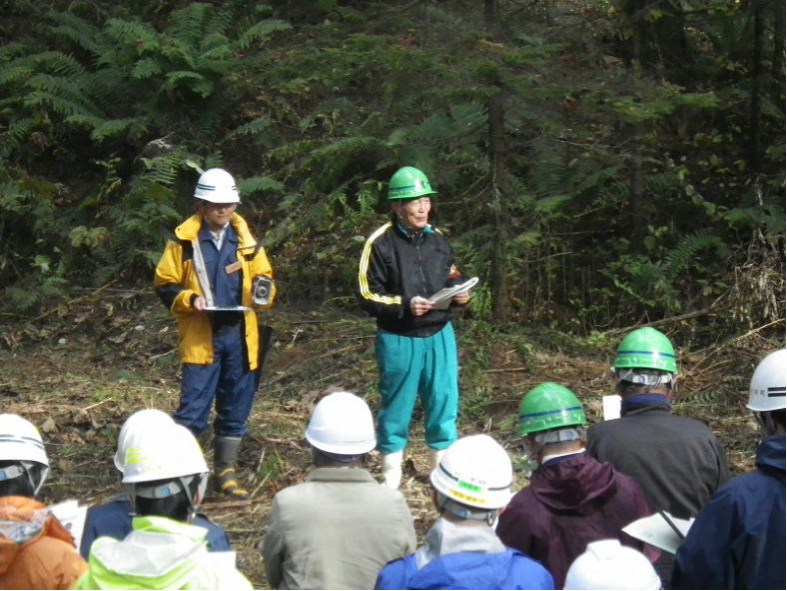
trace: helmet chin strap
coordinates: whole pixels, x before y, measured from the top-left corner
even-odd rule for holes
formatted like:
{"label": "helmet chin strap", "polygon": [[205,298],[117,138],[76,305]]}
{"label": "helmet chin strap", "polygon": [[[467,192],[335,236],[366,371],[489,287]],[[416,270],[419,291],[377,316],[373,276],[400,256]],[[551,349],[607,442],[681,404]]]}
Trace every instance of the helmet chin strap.
{"label": "helmet chin strap", "polygon": [[490,510],[476,509],[459,503],[451,499],[439,491],[435,491],[438,510],[441,514],[446,511],[461,519],[466,519],[484,522],[491,527],[495,522],[498,514],[497,510]]}
{"label": "helmet chin strap", "polygon": [[760,427],[763,438],[767,438],[777,433],[778,429],[771,412],[764,411],[756,413],[757,420]]}
{"label": "helmet chin strap", "polygon": [[[193,475],[181,476],[163,484],[155,486],[138,485],[134,483],[128,485],[131,499],[135,514],[137,514],[136,499],[138,497],[157,499],[166,498],[184,492],[189,504],[189,522],[193,521],[200,503],[204,497],[206,491],[208,479],[202,474],[195,474]],[[192,494],[191,485],[195,478],[199,479],[198,487],[196,492]]]}

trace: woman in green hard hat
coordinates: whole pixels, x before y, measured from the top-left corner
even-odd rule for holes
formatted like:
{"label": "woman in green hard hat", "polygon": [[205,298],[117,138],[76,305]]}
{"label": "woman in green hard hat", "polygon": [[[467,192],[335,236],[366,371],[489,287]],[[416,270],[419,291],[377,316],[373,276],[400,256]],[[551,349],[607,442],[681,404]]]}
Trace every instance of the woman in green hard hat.
{"label": "woman in green hard hat", "polygon": [[[432,451],[432,467],[436,466],[442,453],[456,438],[456,421],[458,402],[458,360],[450,307],[441,308],[428,298],[443,288],[461,284],[463,279],[455,265],[452,250],[444,236],[429,224],[429,215],[432,207],[431,198],[435,193],[426,175],[417,168],[406,166],[397,171],[389,181],[388,198],[391,207],[390,220],[374,232],[367,240],[361,256],[358,277],[358,291],[361,308],[377,319],[376,356],[379,369],[379,387],[382,399],[378,419],[378,449],[383,453],[383,473],[386,485],[397,489],[401,479],[401,465],[408,438],[409,424],[416,399],[420,394],[425,413],[426,442]],[[470,295],[465,292],[454,296],[451,305],[465,305]]]}
{"label": "woman in green hard hat", "polygon": [[[589,431],[588,452],[599,460],[611,462],[619,471],[634,478],[640,485],[654,511],[666,511],[674,516],[685,519],[695,517],[714,492],[731,478],[725,452],[712,432],[701,421],[672,414],[671,399],[677,375],[677,363],[675,351],[668,337],[652,327],[642,327],[627,334],[620,343],[613,365],[618,393],[621,397],[621,418],[592,425]],[[664,552],[656,567],[663,580],[668,580],[672,564],[672,556]]]}
{"label": "woman in green hard hat", "polygon": [[643,492],[633,479],[618,472],[608,463],[601,463],[587,453],[585,432],[586,416],[578,399],[570,389],[556,383],[544,382],[531,389],[520,402],[519,433],[524,439],[527,452],[539,465],[530,477],[530,485],[515,495],[500,518],[496,533],[506,545],[519,550],[544,564],[554,577],[556,588],[562,589],[569,566],[586,549],[587,543],[612,538],[647,554],[650,560],[656,560],[659,554],[621,531],[624,526],[651,513]]}

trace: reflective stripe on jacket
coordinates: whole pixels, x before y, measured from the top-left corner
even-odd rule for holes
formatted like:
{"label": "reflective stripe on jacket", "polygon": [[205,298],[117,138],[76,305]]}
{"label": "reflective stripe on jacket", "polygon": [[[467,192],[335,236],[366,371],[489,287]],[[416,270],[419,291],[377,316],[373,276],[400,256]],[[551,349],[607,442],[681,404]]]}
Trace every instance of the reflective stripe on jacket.
{"label": "reflective stripe on jacket", "polygon": [[[177,320],[180,338],[179,349],[182,361],[186,363],[206,364],[213,362],[212,329],[209,313],[196,311],[191,305],[192,295],[205,296],[198,277],[194,253],[194,247],[202,221],[201,215],[194,214],[175,229],[175,239],[168,242],[155,271],[154,288],[159,296]],[[267,305],[262,307],[254,305],[252,301],[252,281],[258,274],[273,278],[273,272],[264,249],[252,236],[244,219],[236,213],[231,216],[230,223],[238,238],[239,244],[236,253],[242,279],[242,305],[251,308],[271,308],[276,292],[275,284],[272,285]],[[245,339],[250,371],[258,367],[259,347],[259,334],[256,311],[252,309],[244,312]]]}

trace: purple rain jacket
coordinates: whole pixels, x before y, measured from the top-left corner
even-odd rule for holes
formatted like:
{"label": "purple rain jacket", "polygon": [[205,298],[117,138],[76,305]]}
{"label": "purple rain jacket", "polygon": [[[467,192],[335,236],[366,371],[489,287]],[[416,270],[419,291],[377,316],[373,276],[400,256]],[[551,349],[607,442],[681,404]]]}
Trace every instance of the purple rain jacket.
{"label": "purple rain jacket", "polygon": [[556,588],[563,589],[566,572],[575,558],[584,552],[588,543],[596,540],[615,538],[624,544],[643,552],[653,562],[661,555],[658,550],[622,532],[621,529],[633,521],[651,514],[646,498],[634,480],[614,470],[611,464],[599,462],[587,453],[583,452],[550,460],[533,472],[530,485],[515,495],[500,517],[497,532],[503,543],[543,563],[554,577]]}

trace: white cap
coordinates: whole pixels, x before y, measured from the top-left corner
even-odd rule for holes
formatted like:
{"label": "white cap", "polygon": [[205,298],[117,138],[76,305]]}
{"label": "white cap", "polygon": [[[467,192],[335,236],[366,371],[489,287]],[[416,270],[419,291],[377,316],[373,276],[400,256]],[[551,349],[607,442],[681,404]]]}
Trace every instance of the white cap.
{"label": "white cap", "polygon": [[32,461],[48,467],[49,463],[41,436],[36,427],[18,414],[0,414],[0,461]]}
{"label": "white cap", "polygon": [[206,201],[214,203],[239,203],[240,199],[234,178],[226,170],[218,168],[212,168],[202,173],[199,178],[194,193],[194,197]]}
{"label": "white cap", "polygon": [[430,480],[435,489],[450,499],[467,506],[491,510],[498,509],[507,505],[511,497],[511,487],[513,476],[511,461],[506,451],[490,436],[482,434],[464,437],[454,442],[442,457],[437,468],[431,473]]}
{"label": "white cap", "polygon": [[375,448],[376,442],[374,423],[371,411],[364,400],[350,392],[335,392],[320,400],[313,410],[305,437],[312,446],[324,452],[343,455],[357,455],[369,452]]}
{"label": "white cap", "polygon": [[171,416],[161,410],[155,409],[143,409],[134,413],[128,417],[121,428],[118,440],[117,449],[114,459],[115,467],[122,473],[124,469],[125,457],[130,433],[135,433],[137,438],[136,441],[139,442],[139,434],[143,432],[150,434],[155,437],[160,436],[161,432],[175,424]]}
{"label": "white cap", "polygon": [[567,572],[564,589],[575,590],[607,589],[612,590],[642,590],[661,589],[661,581],[650,561],[643,554],[632,548],[621,545],[618,539],[607,539],[589,543],[585,552],[574,560]]}
{"label": "white cap", "polygon": [[787,349],[781,349],[767,355],[757,366],[751,380],[747,408],[754,411],[764,412],[785,409],[785,391],[787,387]]}
{"label": "white cap", "polygon": [[149,432],[141,431],[133,431],[128,434],[125,454],[123,483],[127,484],[169,479],[196,474],[203,474],[209,471],[198,442],[191,431],[181,425],[175,424],[160,431],[156,437],[151,437]]}

